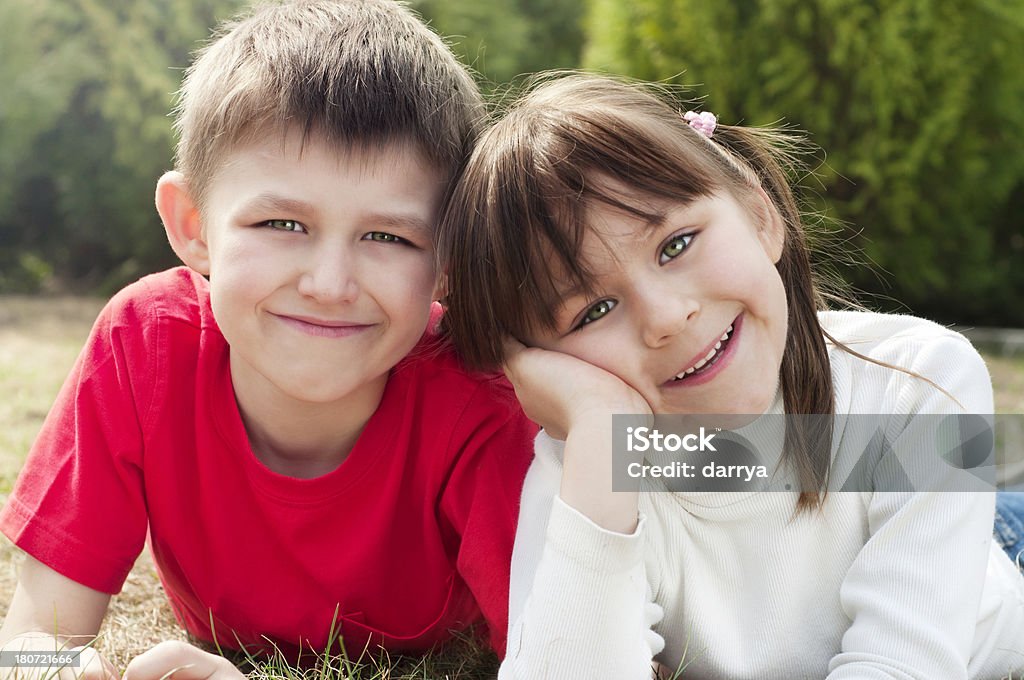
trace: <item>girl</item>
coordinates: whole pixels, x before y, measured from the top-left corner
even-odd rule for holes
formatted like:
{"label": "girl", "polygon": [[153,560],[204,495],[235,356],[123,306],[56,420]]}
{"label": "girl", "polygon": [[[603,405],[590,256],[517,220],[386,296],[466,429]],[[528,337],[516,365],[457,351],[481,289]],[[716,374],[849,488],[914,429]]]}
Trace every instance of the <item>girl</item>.
{"label": "girl", "polygon": [[[991,389],[985,364],[962,336],[920,319],[863,312],[827,312],[813,279],[801,221],[775,135],[716,123],[710,114],[681,114],[671,103],[641,87],[578,74],[548,82],[526,96],[482,138],[455,192],[441,230],[451,289],[447,328],[467,360],[483,368],[504,364],[529,415],[544,426],[524,489],[512,570],[509,642],[500,678],[650,678],[653,660],[696,678],[999,678],[1024,666],[1024,580],[993,540],[992,493],[829,492],[830,474],[865,449],[863,436],[837,418],[834,427],[818,434],[787,426],[776,478],[791,483],[783,493],[612,492],[612,414],[884,414],[885,439],[898,449],[911,414],[992,413]],[[649,479],[643,490],[665,489]]]}

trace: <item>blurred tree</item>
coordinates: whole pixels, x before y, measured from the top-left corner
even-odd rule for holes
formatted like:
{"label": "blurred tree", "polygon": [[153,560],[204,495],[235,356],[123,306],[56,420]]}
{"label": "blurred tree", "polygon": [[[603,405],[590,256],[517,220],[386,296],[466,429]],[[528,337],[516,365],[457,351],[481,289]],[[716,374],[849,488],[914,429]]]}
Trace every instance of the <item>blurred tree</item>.
{"label": "blurred tree", "polygon": [[153,185],[162,170],[170,167],[173,142],[168,113],[190,52],[216,21],[236,11],[241,0],[188,0],[170,3],[129,0],[52,0],[46,4],[23,0],[7,0],[0,8],[0,42],[5,56],[0,66],[0,289],[32,289],[49,273],[66,282],[114,288],[135,277],[174,262],[152,206]]}
{"label": "blurred tree", "polygon": [[[1024,182],[1024,0],[735,0],[729,3],[694,0],[589,0],[584,63],[589,67],[686,85],[725,121],[760,125],[782,121],[807,129],[829,158],[818,170],[825,203],[845,225],[847,241],[888,273],[889,294],[921,314],[963,323],[1024,324],[1024,220],[1010,206],[1012,196],[1019,206]],[[884,294],[885,286],[867,266],[844,270],[845,275],[861,290]]]}
{"label": "blurred tree", "polygon": [[[718,3],[694,0],[526,0],[413,0],[413,4],[492,84],[505,82],[524,72],[578,65],[586,34],[585,64],[642,78],[686,84],[725,120],[764,125],[782,120],[807,129],[830,156],[818,171],[822,189],[812,200],[845,223],[841,236],[891,274],[891,294],[922,314],[974,323],[1024,324],[1024,231],[1024,135],[1024,0],[732,0]],[[190,53],[216,22],[237,10],[247,0],[182,0],[172,3],[147,0],[4,0],[0,5],[0,290],[31,289],[48,277],[107,288],[174,262],[152,208],[153,181],[171,162],[172,136],[168,112]],[[865,266],[844,271],[859,288],[879,292],[886,289]]]}
{"label": "blurred tree", "polygon": [[[248,0],[179,0],[173,3],[150,0],[4,0],[0,10],[0,290],[33,290],[45,281],[111,290],[139,275],[174,263],[152,207],[153,185],[160,172],[170,166],[173,141],[168,111],[192,50],[218,21],[245,5]],[[576,66],[582,43],[581,0],[518,0],[508,3],[461,0],[422,0],[413,3],[445,34],[455,34],[455,47],[486,76],[498,82],[545,66]]]}
{"label": "blurred tree", "polygon": [[488,81],[483,86],[488,89],[495,84],[507,83],[518,75],[553,68],[573,68],[578,66],[583,42],[582,17],[585,0],[514,0],[510,2],[470,0],[413,0],[412,5],[441,34],[447,36],[456,53]]}
{"label": "blurred tree", "polygon": [[0,289],[33,289],[52,269],[44,254],[47,237],[47,227],[56,217],[52,214],[54,185],[27,177],[27,170],[37,154],[34,147],[38,138],[54,125],[71,100],[76,81],[89,76],[88,65],[79,58],[85,47],[81,38],[74,31],[74,18],[62,8],[47,8],[30,0],[11,0],[0,5],[0,43],[3,47],[3,57],[0,61]]}

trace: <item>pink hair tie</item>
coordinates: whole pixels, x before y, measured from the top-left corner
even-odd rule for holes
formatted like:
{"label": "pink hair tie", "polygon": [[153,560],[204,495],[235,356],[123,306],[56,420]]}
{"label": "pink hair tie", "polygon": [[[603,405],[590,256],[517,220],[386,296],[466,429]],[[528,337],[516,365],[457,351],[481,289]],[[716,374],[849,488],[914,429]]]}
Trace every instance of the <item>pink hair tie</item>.
{"label": "pink hair tie", "polygon": [[685,121],[694,129],[709,139],[711,138],[717,125],[717,119],[715,115],[709,112],[703,112],[699,113],[692,111],[686,111],[682,116]]}

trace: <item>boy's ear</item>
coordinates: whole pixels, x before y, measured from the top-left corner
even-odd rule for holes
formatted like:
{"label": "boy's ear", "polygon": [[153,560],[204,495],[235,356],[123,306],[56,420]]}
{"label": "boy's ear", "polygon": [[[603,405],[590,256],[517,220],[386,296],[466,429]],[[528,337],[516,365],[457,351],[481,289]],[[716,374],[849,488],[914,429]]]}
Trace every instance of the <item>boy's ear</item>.
{"label": "boy's ear", "polygon": [[158,181],[156,189],[156,207],[164,226],[171,247],[183,263],[203,275],[210,275],[209,252],[198,208],[195,203],[184,176],[178,171],[168,171]]}
{"label": "boy's ear", "polygon": [[758,231],[758,236],[764,250],[775,265],[781,258],[785,241],[785,223],[778,209],[762,187],[758,187],[757,190],[760,200],[758,211],[759,224]]}
{"label": "boy's ear", "polygon": [[448,295],[448,277],[446,272],[442,272],[438,274],[431,296],[431,299],[435,301],[441,301]]}

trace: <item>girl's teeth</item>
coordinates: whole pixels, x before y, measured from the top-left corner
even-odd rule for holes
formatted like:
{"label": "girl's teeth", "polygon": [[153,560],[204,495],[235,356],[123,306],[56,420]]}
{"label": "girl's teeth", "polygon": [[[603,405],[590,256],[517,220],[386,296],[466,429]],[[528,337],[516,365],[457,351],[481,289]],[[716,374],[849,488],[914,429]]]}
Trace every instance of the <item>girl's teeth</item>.
{"label": "girl's teeth", "polygon": [[732,324],[723,334],[720,339],[704,358],[699,361],[693,366],[685,371],[675,376],[676,381],[684,377],[691,374],[705,366],[716,354],[721,347],[723,342],[727,340],[733,330]]}

